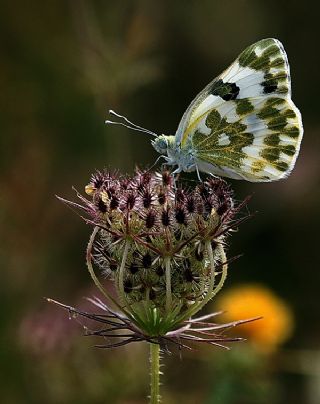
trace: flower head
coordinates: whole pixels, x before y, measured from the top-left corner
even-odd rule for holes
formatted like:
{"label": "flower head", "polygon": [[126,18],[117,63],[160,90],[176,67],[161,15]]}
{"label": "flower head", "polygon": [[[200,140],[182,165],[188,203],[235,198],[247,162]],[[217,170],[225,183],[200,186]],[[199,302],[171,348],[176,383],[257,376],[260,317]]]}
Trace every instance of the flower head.
{"label": "flower head", "polygon": [[[62,200],[72,206],[80,208],[87,214],[87,221],[95,227],[87,249],[87,262],[90,273],[99,288],[134,325],[134,331],[149,338],[162,338],[167,335],[181,338],[183,332],[191,328],[190,318],[198,312],[221,288],[226,277],[227,261],[224,249],[226,236],[230,230],[238,225],[241,220],[234,220],[235,215],[244,204],[235,207],[230,188],[223,180],[211,177],[193,188],[175,183],[170,173],[165,170],[160,173],[138,172],[132,177],[121,176],[104,171],[95,173],[85,189],[90,201],[79,194],[82,204]],[[93,270],[93,265],[99,267],[104,276],[113,281],[118,295],[117,301],[107,293]],[[99,307],[108,310],[105,305],[99,303]],[[215,326],[214,330],[223,328]]]}

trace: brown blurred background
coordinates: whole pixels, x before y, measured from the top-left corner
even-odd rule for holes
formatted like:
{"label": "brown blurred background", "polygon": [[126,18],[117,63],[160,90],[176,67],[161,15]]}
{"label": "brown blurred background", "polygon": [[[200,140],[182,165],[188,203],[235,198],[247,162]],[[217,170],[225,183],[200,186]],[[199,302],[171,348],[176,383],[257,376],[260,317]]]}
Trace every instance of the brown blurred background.
{"label": "brown blurred background", "polygon": [[137,345],[113,351],[103,351],[92,348],[94,341],[82,337],[82,329],[57,308],[49,306],[42,298],[47,295],[72,305],[86,304],[82,297],[96,295],[85,269],[84,254],[90,228],[56,199],[55,194],[73,199],[72,184],[82,192],[94,170],[109,167],[132,173],[137,163],[141,167],[151,166],[156,158],[148,136],[117,127],[106,127],[107,109],[112,108],[157,133],[173,134],[188,103],[213,77],[222,72],[246,46],[265,37],[276,37],[284,43],[291,66],[294,100],[301,110],[305,128],[305,136],[295,170],[288,180],[267,184],[232,182],[239,200],[251,193],[250,211],[259,213],[230,238],[229,256],[244,253],[243,257],[232,264],[225,291],[240,284],[259,283],[277,295],[293,313],[295,326],[290,338],[270,354],[260,353],[250,346],[234,347],[231,353],[205,349],[185,354],[182,360],[176,355],[165,358],[164,403],[300,403],[315,404],[320,402],[319,247],[320,124],[319,119],[319,4],[310,2],[262,1],[102,1],[2,1],[0,7],[0,85],[1,89],[0,150],[0,226],[1,230],[0,379],[1,403],[145,403],[148,392],[148,363],[146,347]]}

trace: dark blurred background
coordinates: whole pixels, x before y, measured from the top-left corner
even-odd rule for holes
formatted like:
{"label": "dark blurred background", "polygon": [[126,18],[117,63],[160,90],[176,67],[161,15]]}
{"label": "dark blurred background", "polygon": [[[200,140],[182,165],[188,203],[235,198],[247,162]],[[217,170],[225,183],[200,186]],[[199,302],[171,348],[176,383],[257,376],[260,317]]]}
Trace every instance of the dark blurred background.
{"label": "dark blurred background", "polygon": [[318,94],[320,90],[318,41],[319,37],[319,4],[310,2],[263,1],[93,1],[72,0],[68,1],[2,1],[0,7],[0,79],[1,93],[0,226],[1,230],[0,381],[1,403],[145,403],[148,392],[148,362],[146,346],[132,346],[116,351],[103,351],[92,348],[94,341],[82,337],[83,330],[63,312],[45,302],[43,296],[49,296],[73,305],[82,304],[83,297],[97,294],[86,271],[84,253],[90,228],[55,198],[55,194],[71,199],[75,198],[72,185],[82,192],[94,170],[107,167],[131,174],[137,164],[141,167],[151,166],[157,157],[147,135],[104,125],[108,109],[112,108],[157,133],[174,134],[181,116],[191,100],[212,78],[224,70],[247,45],[266,37],[276,37],[282,41],[289,56],[293,86],[293,99],[302,112],[305,136],[295,170],[287,180],[267,185],[232,181],[238,200],[253,193],[249,211],[259,213],[230,238],[229,257],[244,252],[244,257],[232,264],[224,291],[242,284],[259,283],[279,297],[293,314],[294,329],[286,343],[273,349],[273,353],[255,353],[254,349],[234,347],[231,353],[212,350],[200,350],[185,354],[181,361],[177,354],[165,358],[163,395],[165,403],[300,403],[315,404],[320,402],[319,249],[319,134],[320,130]]}

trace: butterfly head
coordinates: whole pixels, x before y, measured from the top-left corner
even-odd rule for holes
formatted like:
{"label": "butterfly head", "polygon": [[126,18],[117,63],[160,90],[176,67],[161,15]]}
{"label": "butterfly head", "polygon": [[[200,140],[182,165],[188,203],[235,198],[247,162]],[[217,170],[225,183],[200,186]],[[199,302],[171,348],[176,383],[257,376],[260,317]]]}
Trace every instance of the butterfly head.
{"label": "butterfly head", "polygon": [[175,143],[175,137],[173,136],[159,135],[152,141],[152,145],[155,149],[156,151],[162,155],[164,154],[168,154],[168,150],[173,148]]}

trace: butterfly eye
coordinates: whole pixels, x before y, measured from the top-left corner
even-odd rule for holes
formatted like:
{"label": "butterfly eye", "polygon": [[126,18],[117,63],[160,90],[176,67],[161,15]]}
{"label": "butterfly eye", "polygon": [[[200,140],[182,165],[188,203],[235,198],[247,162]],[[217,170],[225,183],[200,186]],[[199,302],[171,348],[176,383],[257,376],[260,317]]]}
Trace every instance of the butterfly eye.
{"label": "butterfly eye", "polygon": [[159,135],[153,142],[152,140],[152,144],[155,149],[158,153],[163,154],[167,152],[168,146],[168,141],[167,136],[163,135]]}

